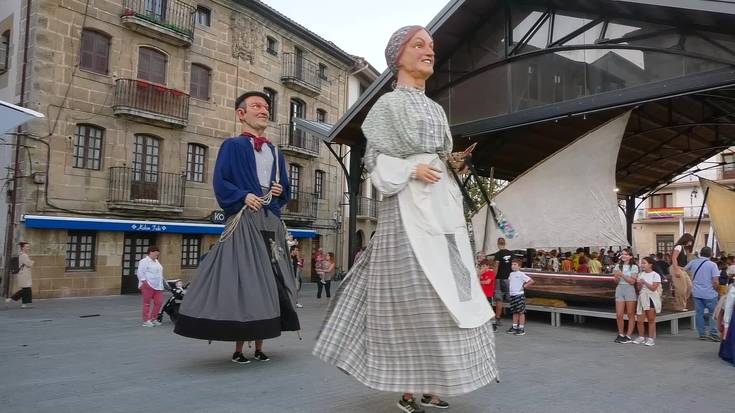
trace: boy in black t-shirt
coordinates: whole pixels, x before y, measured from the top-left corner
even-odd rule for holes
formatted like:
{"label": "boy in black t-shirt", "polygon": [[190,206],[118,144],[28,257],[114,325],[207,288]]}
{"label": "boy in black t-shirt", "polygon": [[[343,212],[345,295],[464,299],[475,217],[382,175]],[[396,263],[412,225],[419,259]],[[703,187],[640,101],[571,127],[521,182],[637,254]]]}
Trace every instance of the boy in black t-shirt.
{"label": "boy in black t-shirt", "polygon": [[509,302],[509,288],[508,279],[511,272],[511,268],[513,255],[512,252],[506,249],[506,240],[502,237],[497,240],[498,251],[492,254],[495,260],[496,285],[494,298],[495,302],[496,318],[497,325],[501,325],[500,320],[502,316],[503,306],[503,302]]}

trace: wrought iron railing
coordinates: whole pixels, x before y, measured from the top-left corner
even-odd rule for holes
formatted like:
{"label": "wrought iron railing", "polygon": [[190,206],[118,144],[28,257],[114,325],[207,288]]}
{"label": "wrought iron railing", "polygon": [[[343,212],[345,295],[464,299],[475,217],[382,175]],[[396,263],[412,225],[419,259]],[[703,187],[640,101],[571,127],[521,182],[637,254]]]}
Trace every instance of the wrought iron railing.
{"label": "wrought iron railing", "polygon": [[374,199],[366,197],[359,197],[358,199],[357,216],[364,216],[377,219],[378,207],[378,201]]}
{"label": "wrought iron railing", "polygon": [[298,81],[315,90],[320,90],[321,86],[321,80],[319,76],[318,65],[293,53],[283,53],[282,68],[282,80],[291,81]]}
{"label": "wrought iron railing", "polygon": [[189,105],[189,95],[183,92],[148,82],[143,80],[129,79],[116,79],[115,97],[113,110],[117,111],[122,108],[130,108],[140,111],[172,118],[178,123],[186,124],[188,119]]}
{"label": "wrought iron railing", "polygon": [[192,38],[195,24],[195,9],[190,5],[178,0],[123,0],[123,16],[134,16],[179,33],[188,37]]}
{"label": "wrought iron railing", "polygon": [[297,127],[294,123],[280,124],[280,147],[285,150],[290,150],[308,154],[315,156],[319,156],[321,144],[321,139],[306,131]]}
{"label": "wrought iron railing", "polygon": [[114,203],[132,203],[146,205],[154,205],[174,207],[184,207],[186,176],[183,174],[156,172],[128,167],[110,167],[109,172],[109,194],[108,201]]}
{"label": "wrought iron railing", "polygon": [[281,212],[285,215],[297,218],[313,220],[317,218],[317,210],[318,204],[317,193],[297,191],[291,193],[291,198]]}

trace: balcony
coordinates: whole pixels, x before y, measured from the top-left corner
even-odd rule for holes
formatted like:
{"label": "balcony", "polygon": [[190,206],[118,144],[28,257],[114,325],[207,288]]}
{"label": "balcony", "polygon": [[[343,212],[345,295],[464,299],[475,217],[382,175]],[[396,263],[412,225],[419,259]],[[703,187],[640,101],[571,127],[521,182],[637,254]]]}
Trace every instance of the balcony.
{"label": "balcony", "polygon": [[153,38],[178,46],[190,46],[193,41],[195,8],[178,0],[124,0],[121,18],[121,24],[127,28]]}
{"label": "balcony", "polygon": [[[691,206],[687,207],[650,208],[637,210],[636,220],[678,220],[682,218],[687,220],[692,219],[698,219],[701,206]],[[704,218],[710,218],[706,204],[702,216]]]}
{"label": "balcony", "polygon": [[316,193],[300,192],[291,192],[291,198],[283,209],[282,212],[282,217],[284,220],[300,222],[308,222],[316,220],[317,214],[318,201]]}
{"label": "balcony", "polygon": [[294,53],[283,53],[281,81],[287,86],[297,91],[312,97],[319,95],[321,91],[321,81],[318,71],[318,65],[306,59],[297,57]]}
{"label": "balcony", "polygon": [[165,127],[182,128],[188,124],[189,100],[189,95],[183,92],[147,82],[143,80],[127,79],[116,79],[115,84],[115,93],[113,107],[113,111],[115,115],[127,117],[139,121]]}
{"label": "balcony", "polygon": [[108,208],[114,209],[176,213],[182,213],[184,204],[186,176],[182,174],[146,171],[128,167],[110,167],[109,172],[109,183]]}
{"label": "balcony", "polygon": [[320,153],[321,143],[321,139],[309,132],[299,128],[294,123],[280,125],[280,142],[279,147],[282,151],[291,153],[297,155],[301,155],[309,157],[318,157]]}
{"label": "balcony", "polygon": [[379,201],[371,198],[363,197],[358,197],[357,218],[377,220]]}

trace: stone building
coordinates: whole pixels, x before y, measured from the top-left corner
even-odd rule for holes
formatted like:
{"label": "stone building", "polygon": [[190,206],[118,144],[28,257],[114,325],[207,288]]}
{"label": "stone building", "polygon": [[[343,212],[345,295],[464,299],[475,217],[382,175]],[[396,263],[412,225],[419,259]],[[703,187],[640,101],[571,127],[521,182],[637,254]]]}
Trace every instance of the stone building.
{"label": "stone building", "polygon": [[701,212],[702,217],[695,242],[696,251],[704,245],[711,246],[716,253],[719,249],[717,235],[714,231],[707,207],[704,199],[705,193],[700,185],[699,176],[731,187],[735,182],[735,146],[703,162],[693,168],[696,174],[686,173],[674,182],[663,187],[654,194],[650,194],[640,203],[633,226],[633,235],[634,251],[642,255],[653,253],[671,253],[675,243],[683,233],[695,233],[696,225]]}
{"label": "stone building", "polygon": [[[12,241],[26,240],[32,244],[35,294],[42,298],[136,292],[135,265],[150,244],[159,245],[166,278],[192,278],[200,255],[216,242],[222,225],[212,190],[212,172],[222,139],[240,133],[233,106],[235,98],[245,90],[263,90],[273,98],[271,118],[267,134],[288,158],[293,200],[284,208],[283,217],[307,259],[305,278],[310,278],[311,254],[319,245],[334,251],[339,247],[337,218],[343,196],[342,173],[337,161],[315,135],[295,125],[295,117],[328,124],[343,115],[348,103],[348,80],[359,60],[259,1],[191,0],[97,0],[23,1],[12,19],[10,52],[15,63],[27,56],[26,78],[22,80],[20,63],[0,75],[0,85],[25,92],[20,101],[27,107],[43,112],[48,118],[27,125],[21,143],[20,174],[14,178],[16,231]],[[28,48],[24,48],[27,7],[30,3]],[[8,83],[5,77],[13,75],[18,81]]]}

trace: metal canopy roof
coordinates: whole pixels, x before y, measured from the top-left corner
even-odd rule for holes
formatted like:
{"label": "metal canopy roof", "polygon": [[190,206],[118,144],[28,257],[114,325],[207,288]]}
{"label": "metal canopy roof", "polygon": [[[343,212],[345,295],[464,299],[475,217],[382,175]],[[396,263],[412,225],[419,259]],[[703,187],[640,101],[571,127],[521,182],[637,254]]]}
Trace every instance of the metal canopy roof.
{"label": "metal canopy roof", "polygon": [[[619,155],[617,170],[617,182],[621,196],[642,195],[735,143],[735,65],[720,69],[650,85],[644,85],[525,110],[506,115],[477,119],[473,122],[451,125],[458,150],[478,141],[475,158],[481,171],[494,167],[496,177],[511,180],[587,131],[628,109],[634,109]],[[676,25],[722,33],[735,39],[735,3],[719,1],[669,1],[665,7],[658,0],[634,1],[537,0],[512,2],[598,15],[607,14],[619,19],[628,19],[662,25]],[[458,47],[469,40],[472,31],[505,6],[505,1],[456,0],[449,3],[427,27],[434,37],[437,55],[437,68]],[[379,96],[389,91],[393,76],[386,71],[332,128],[327,140],[348,145],[362,145],[364,139],[360,127],[367,113]]]}

